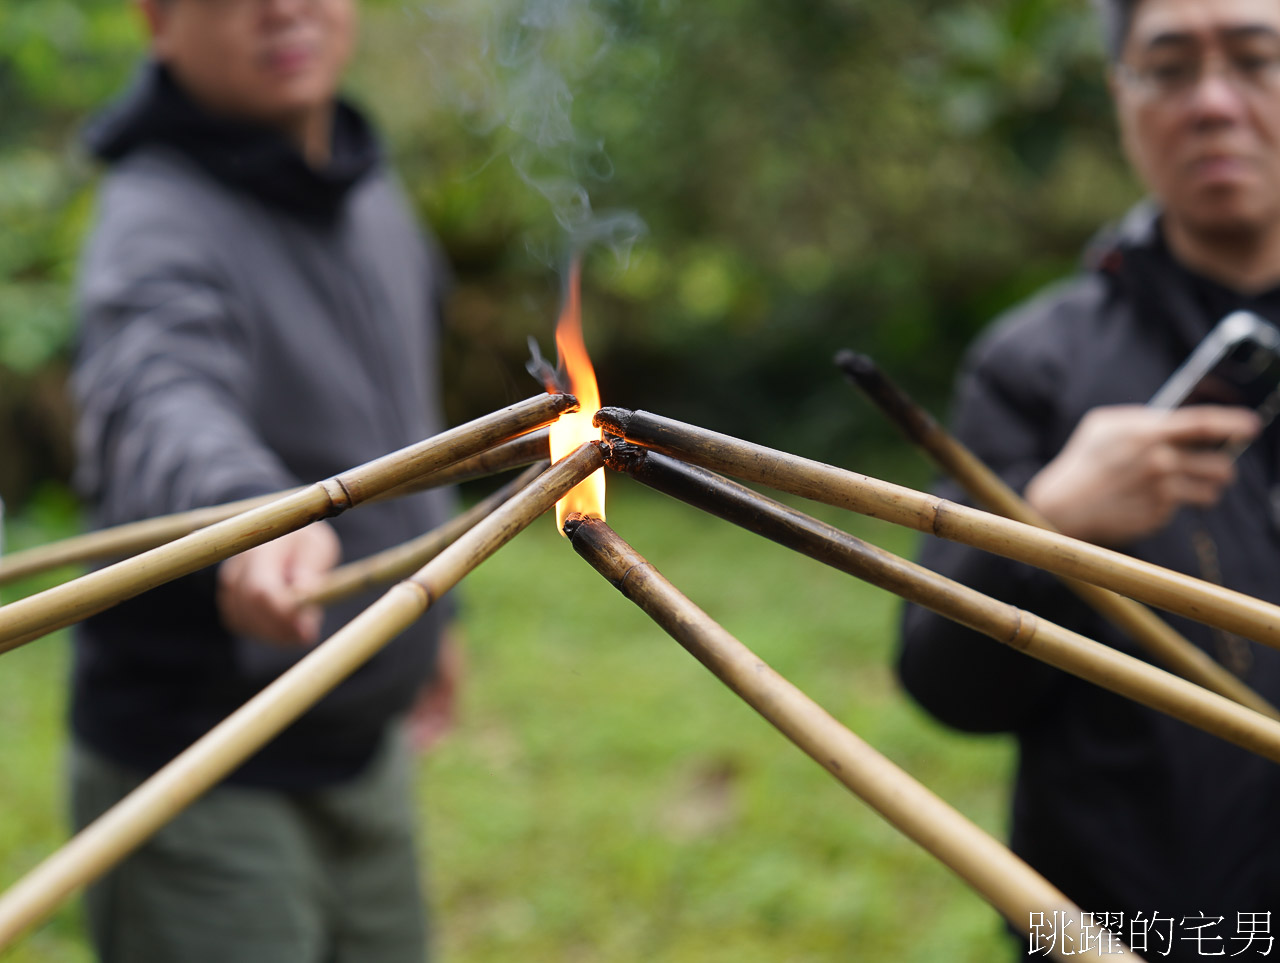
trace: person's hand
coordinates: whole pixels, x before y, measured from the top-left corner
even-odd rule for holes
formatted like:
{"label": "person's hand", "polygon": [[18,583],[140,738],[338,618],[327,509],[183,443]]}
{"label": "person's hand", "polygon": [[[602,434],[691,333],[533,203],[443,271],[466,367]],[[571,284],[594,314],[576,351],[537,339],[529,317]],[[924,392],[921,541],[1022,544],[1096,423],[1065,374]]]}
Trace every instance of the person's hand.
{"label": "person's hand", "polygon": [[1262,428],[1257,415],[1248,408],[1200,405],[1165,411],[1142,406],[1112,406],[1093,409],[1081,421],[1061,452],[1032,479],[1026,490],[1026,500],[1063,533],[1098,544],[1120,545],[1160,530],[1181,506],[1212,507],[1235,477],[1234,458],[1221,447],[1251,441]]}
{"label": "person's hand", "polygon": [[227,559],[219,566],[217,578],[217,606],[223,624],[232,633],[286,645],[309,645],[318,641],[323,612],[318,605],[301,605],[300,599],[338,562],[341,552],[339,540],[333,528],[326,522],[316,522],[304,528]]}
{"label": "person's hand", "polygon": [[436,675],[423,685],[410,712],[407,724],[411,746],[420,753],[429,752],[453,727],[457,717],[458,694],[465,672],[465,662],[458,630],[448,627],[442,632],[438,648]]}

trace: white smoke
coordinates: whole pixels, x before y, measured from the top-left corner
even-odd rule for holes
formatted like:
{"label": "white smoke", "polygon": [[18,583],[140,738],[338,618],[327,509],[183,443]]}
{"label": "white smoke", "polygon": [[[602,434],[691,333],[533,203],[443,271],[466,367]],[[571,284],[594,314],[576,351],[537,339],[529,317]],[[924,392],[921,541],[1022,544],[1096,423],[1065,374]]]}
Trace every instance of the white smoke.
{"label": "white smoke", "polygon": [[[602,137],[574,123],[575,96],[619,41],[617,25],[609,15],[612,0],[455,0],[431,4],[424,12],[430,22],[431,39],[423,48],[433,68],[434,93],[453,103],[462,122],[473,132],[492,137],[498,146],[488,162],[507,161],[520,179],[546,201],[557,230],[526,241],[533,257],[550,265],[563,264],[566,254],[597,244],[608,247],[624,267],[634,244],[647,230],[636,212],[593,208],[591,189],[612,180],[615,170]],[[464,53],[452,43],[469,38],[472,50]]]}

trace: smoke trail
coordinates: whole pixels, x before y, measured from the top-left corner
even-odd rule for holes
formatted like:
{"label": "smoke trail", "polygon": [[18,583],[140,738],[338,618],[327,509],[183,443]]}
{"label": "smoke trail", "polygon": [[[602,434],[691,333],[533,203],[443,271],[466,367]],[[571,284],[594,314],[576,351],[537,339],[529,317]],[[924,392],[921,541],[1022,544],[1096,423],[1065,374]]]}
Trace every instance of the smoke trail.
{"label": "smoke trail", "polygon": [[[608,15],[616,0],[462,0],[453,4],[436,3],[423,11],[431,22],[433,41],[425,50],[432,67],[434,90],[450,100],[469,130],[495,139],[497,149],[488,164],[502,157],[524,183],[545,200],[557,230],[525,242],[530,255],[549,266],[562,267],[567,252],[598,244],[609,248],[624,267],[635,242],[647,231],[643,220],[634,211],[594,210],[590,190],[611,180],[615,171],[602,138],[575,125],[575,95],[622,40],[617,23]],[[453,42],[470,36],[473,53],[461,56]]]}

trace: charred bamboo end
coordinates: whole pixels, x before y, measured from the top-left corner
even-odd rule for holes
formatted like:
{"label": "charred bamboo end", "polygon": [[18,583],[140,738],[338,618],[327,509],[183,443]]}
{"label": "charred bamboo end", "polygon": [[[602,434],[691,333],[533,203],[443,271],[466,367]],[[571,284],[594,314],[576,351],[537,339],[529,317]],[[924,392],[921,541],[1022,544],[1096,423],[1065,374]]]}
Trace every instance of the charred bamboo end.
{"label": "charred bamboo end", "polygon": [[935,420],[888,377],[870,357],[845,349],[836,355],[835,362],[854,385],[858,387],[914,443],[922,444],[938,429]]}
{"label": "charred bamboo end", "polygon": [[712,503],[722,505],[741,500],[741,495],[745,490],[715,473],[652,450],[642,445],[622,440],[614,440],[606,444],[606,465],[612,470],[625,474],[643,484],[700,508],[706,508],[714,514],[719,512],[706,506]]}
{"label": "charred bamboo end", "polygon": [[567,516],[563,525],[563,530],[565,535],[572,540],[581,526],[590,520],[590,516],[582,513],[574,512]]}
{"label": "charred bamboo end", "polygon": [[850,379],[860,386],[878,378],[882,378],[882,373],[874,361],[869,356],[847,349],[839,351],[835,356],[834,362]]}
{"label": "charred bamboo end", "polygon": [[576,513],[569,516],[564,523],[564,531],[575,551],[589,563],[601,575],[623,594],[630,597],[627,576],[634,571],[647,566],[648,562],[625,541],[602,519]]}
{"label": "charred bamboo end", "polygon": [[553,400],[553,409],[556,415],[564,414],[570,412],[579,410],[580,404],[575,395],[567,392],[549,392],[550,396]]}
{"label": "charred bamboo end", "polygon": [[644,466],[650,453],[645,447],[619,439],[613,439],[605,442],[606,466],[617,473],[633,475]]}
{"label": "charred bamboo end", "polygon": [[593,425],[611,434],[621,437],[626,437],[635,413],[631,410],[614,407],[605,407],[598,410],[593,419]]}

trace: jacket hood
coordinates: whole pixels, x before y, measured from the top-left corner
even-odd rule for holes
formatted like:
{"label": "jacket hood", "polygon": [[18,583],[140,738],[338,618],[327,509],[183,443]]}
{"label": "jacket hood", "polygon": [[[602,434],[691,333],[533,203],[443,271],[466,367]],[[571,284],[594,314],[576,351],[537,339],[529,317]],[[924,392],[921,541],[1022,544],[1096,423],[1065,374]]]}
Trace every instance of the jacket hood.
{"label": "jacket hood", "polygon": [[291,141],[273,128],[211,113],[188,96],[165,66],[150,60],[142,68],[130,90],[91,122],[84,133],[87,147],[98,158],[113,165],[143,147],[166,146],[180,151],[226,185],[249,193],[268,203],[300,215],[325,218],[335,216],[348,192],[381,162],[381,149],[369,123],[353,106],[342,100],[335,101],[330,159],[322,169],[310,165]]}

